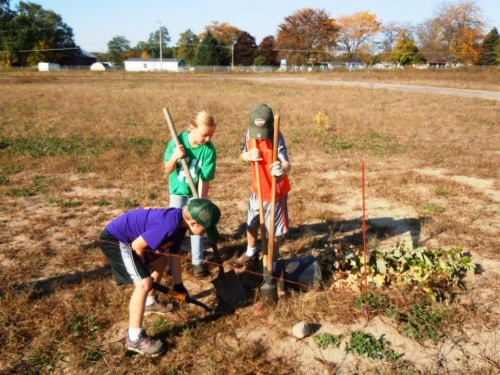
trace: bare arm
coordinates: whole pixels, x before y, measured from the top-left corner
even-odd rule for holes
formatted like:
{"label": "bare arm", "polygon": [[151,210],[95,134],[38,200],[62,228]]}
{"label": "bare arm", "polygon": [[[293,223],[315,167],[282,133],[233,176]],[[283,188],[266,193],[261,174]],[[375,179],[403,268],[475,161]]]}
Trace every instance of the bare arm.
{"label": "bare arm", "polygon": [[186,153],[185,149],[183,145],[179,145],[174,148],[172,155],[172,157],[167,161],[164,164],[165,171],[168,177],[175,169],[178,160],[184,158],[186,154]]}
{"label": "bare arm", "polygon": [[131,244],[132,249],[137,253],[143,262],[144,264],[145,262],[145,252],[146,250],[149,246],[142,236],[140,236],[134,240]]}

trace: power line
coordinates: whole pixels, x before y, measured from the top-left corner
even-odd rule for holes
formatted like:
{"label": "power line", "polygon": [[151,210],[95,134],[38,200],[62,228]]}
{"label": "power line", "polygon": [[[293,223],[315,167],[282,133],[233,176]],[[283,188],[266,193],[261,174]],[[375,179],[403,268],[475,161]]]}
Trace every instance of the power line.
{"label": "power line", "polygon": [[14,53],[29,52],[33,52],[38,51],[36,52],[46,51],[50,51],[69,50],[79,50],[81,49],[77,47],[73,47],[71,48],[64,48],[46,49],[36,49],[28,50],[10,51],[8,50],[4,51],[0,51],[0,53]]}

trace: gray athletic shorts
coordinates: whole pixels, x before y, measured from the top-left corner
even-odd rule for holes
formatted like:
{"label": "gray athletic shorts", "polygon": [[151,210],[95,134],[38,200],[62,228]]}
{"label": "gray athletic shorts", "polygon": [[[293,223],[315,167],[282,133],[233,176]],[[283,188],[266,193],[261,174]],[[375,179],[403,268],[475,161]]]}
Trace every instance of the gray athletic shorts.
{"label": "gray athletic shorts", "polygon": [[107,258],[112,268],[112,272],[115,277],[117,285],[136,283],[152,275],[148,268],[142,261],[135,251],[133,251],[129,244],[127,244],[120,242],[110,233],[105,229],[101,234],[99,242],[99,246]]}
{"label": "gray athletic shorts", "polygon": [[[279,237],[285,234],[289,231],[289,225],[287,199],[288,195],[276,201],[275,212],[275,236]],[[260,219],[259,212],[260,210],[258,197],[251,191],[249,199],[249,204],[247,218],[247,229],[260,229]],[[267,232],[269,233],[270,222],[271,202],[263,201],[263,205],[265,214],[265,221]]]}

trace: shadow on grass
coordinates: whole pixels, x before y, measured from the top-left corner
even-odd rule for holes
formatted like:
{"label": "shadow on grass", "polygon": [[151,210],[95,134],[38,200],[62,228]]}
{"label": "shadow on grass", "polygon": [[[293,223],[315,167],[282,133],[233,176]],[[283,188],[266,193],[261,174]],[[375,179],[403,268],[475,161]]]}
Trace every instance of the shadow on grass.
{"label": "shadow on grass", "polygon": [[108,264],[93,270],[82,272],[77,272],[72,274],[55,276],[47,279],[17,284],[13,288],[14,291],[31,291],[30,299],[35,300],[40,299],[47,295],[54,293],[58,289],[67,285],[76,285],[81,283],[85,280],[96,279],[108,276],[108,277],[112,277],[111,268]]}
{"label": "shadow on grass", "polygon": [[[327,221],[322,223],[308,224],[290,228],[287,240],[292,241],[298,239],[306,233],[319,235],[324,234],[326,238],[330,239],[331,243],[346,243],[354,245],[363,245],[363,231],[362,218],[351,220]],[[417,219],[411,218],[396,219],[388,217],[366,219],[367,235],[368,238],[375,238],[379,240],[386,240],[393,237],[408,233],[411,238],[413,246],[418,246],[421,242],[421,231],[423,223],[429,222],[433,218],[425,217]],[[335,239],[329,238],[335,234]]]}

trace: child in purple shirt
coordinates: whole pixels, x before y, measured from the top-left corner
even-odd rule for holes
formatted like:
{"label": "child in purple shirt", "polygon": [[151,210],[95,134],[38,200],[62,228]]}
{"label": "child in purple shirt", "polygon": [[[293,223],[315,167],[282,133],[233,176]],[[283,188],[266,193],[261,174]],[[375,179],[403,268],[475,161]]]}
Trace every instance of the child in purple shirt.
{"label": "child in purple shirt", "polygon": [[160,340],[154,340],[147,335],[143,327],[143,316],[150,314],[164,314],[170,312],[174,307],[170,304],[164,304],[158,301],[156,291],[152,288],[153,282],[160,282],[166,267],[169,261],[173,282],[173,289],[181,293],[188,293],[183,284],[180,257],[167,254],[178,255],[181,243],[185,236],[188,229],[193,234],[198,235],[206,233],[208,238],[213,242],[217,242],[220,237],[216,226],[221,216],[219,208],[209,200],[204,198],[192,199],[184,208],[141,208],[130,211],[118,217],[108,224],[101,234],[99,245],[109,261],[115,278],[118,285],[134,283],[135,287],[130,300],[129,313],[129,326],[126,344],[127,349],[152,356],[158,356],[163,350],[163,345]]}

